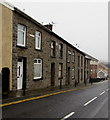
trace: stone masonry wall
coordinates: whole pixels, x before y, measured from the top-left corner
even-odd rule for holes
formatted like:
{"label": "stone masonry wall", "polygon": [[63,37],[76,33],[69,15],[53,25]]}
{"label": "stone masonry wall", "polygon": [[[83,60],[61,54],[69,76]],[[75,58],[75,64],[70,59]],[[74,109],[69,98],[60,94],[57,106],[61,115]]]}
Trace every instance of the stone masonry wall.
{"label": "stone masonry wall", "polygon": [[[63,63],[63,75],[62,84],[65,85],[66,77],[66,47],[65,43],[64,43],[60,40],[47,32],[41,28],[37,26],[38,25],[34,23],[29,20],[28,20],[19,14],[15,12],[13,14],[13,46],[12,53],[13,51],[12,60],[13,58],[12,66],[13,70],[12,68],[12,89],[15,90],[17,89],[17,61],[19,57],[26,57],[27,61],[26,69],[26,89],[29,90],[43,88],[49,87],[51,84],[51,63],[55,62],[55,86],[59,86],[60,84],[60,82],[58,78],[59,63]],[[17,26],[18,24],[22,24],[25,25],[27,29],[26,46],[27,47],[23,48],[16,46],[17,44]],[[34,75],[34,59],[36,58],[41,58],[43,63],[43,77],[41,80],[33,81]],[[57,41],[56,42],[57,44],[62,43],[63,45],[63,59],[60,59],[58,56],[58,45],[56,45],[56,51],[57,55],[56,58],[51,58],[50,55],[50,46],[51,40]],[[35,47],[35,38],[30,36],[30,34],[35,35],[35,31],[38,30],[42,33],[42,39],[41,50],[36,50]]]}

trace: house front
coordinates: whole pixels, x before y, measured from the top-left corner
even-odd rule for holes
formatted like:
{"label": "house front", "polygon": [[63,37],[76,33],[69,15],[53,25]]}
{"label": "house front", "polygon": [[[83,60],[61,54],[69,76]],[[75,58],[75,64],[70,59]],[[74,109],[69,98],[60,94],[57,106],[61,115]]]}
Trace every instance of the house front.
{"label": "house front", "polygon": [[85,57],[85,53],[76,48],[59,36],[52,31],[52,25],[50,24],[46,25],[42,25],[32,18],[17,8],[7,3],[1,3],[0,6],[1,11],[0,18],[1,19],[0,24],[0,29],[1,29],[0,33],[2,37],[0,37],[1,48],[0,55],[2,56],[0,59],[0,71],[1,69],[3,79],[2,80],[2,87],[3,92],[12,91],[15,93],[19,93],[20,92],[33,90],[47,88],[53,88],[57,87],[62,88],[62,86],[69,85],[73,85],[73,87],[76,87],[76,84],[81,84],[85,83],[85,79],[89,78],[89,67],[89,63],[87,59]]}

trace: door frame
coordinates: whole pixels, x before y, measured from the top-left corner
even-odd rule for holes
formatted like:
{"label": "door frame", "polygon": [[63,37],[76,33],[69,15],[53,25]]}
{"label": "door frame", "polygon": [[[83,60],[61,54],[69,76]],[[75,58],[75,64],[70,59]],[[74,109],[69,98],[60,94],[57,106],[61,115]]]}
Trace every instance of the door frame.
{"label": "door frame", "polygon": [[22,85],[22,89],[18,89],[18,85],[17,87],[17,90],[25,90],[26,88],[26,75],[27,71],[26,66],[27,61],[26,57],[19,57],[17,63],[17,68],[18,66],[18,62],[21,61],[23,62],[23,72]]}
{"label": "door frame", "polygon": [[68,83],[67,81],[68,85],[70,85],[70,67],[67,67],[67,74],[68,78],[67,76]]}
{"label": "door frame", "polygon": [[[17,90],[21,90],[23,87],[23,59],[21,58],[22,59],[18,59],[17,66]],[[22,78],[21,76],[22,74]],[[21,74],[21,72],[22,72],[22,73]],[[20,81],[20,82],[19,83],[19,81]]]}
{"label": "door frame", "polygon": [[51,63],[51,86],[55,86],[55,63]]}

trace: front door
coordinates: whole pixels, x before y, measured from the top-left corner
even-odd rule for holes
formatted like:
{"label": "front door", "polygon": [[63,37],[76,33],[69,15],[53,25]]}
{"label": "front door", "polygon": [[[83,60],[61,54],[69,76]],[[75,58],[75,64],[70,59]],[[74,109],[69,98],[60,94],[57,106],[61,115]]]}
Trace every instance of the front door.
{"label": "front door", "polygon": [[70,67],[68,67],[68,86],[70,83]]}
{"label": "front door", "polygon": [[18,90],[23,88],[23,59],[19,59],[21,60],[18,60],[17,69],[17,88]]}
{"label": "front door", "polygon": [[80,81],[80,71],[78,69],[78,84]]}
{"label": "front door", "polygon": [[55,63],[51,63],[51,86],[54,86],[55,82]]}

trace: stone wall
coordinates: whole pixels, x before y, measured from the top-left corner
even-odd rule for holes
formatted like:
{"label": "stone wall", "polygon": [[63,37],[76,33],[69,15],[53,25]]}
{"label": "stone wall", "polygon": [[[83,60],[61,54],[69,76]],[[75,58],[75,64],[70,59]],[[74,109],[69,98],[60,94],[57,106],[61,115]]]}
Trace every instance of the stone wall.
{"label": "stone wall", "polygon": [[[59,63],[63,63],[63,75],[62,84],[65,85],[66,75],[66,45],[60,40],[47,32],[40,27],[36,24],[27,19],[16,12],[14,12],[13,19],[13,72],[12,70],[13,76],[13,90],[16,90],[17,86],[17,59],[20,57],[24,57],[27,59],[26,72],[26,89],[30,90],[33,89],[45,88],[51,86],[51,63],[55,63],[55,86],[59,86],[60,84],[60,82],[58,78]],[[27,29],[26,46],[27,47],[23,48],[16,46],[17,44],[17,27],[18,23],[21,24],[25,25]],[[43,77],[41,80],[33,81],[34,75],[34,59],[36,59],[37,58],[41,58],[43,61]],[[42,33],[42,45],[41,50],[36,50],[35,47],[35,38],[30,36],[30,34],[35,35],[35,31],[38,30]],[[55,58],[50,57],[50,50],[51,40],[57,41],[56,42],[56,54],[57,54]],[[61,43],[63,44],[63,59],[59,58],[58,55],[58,44]]]}

